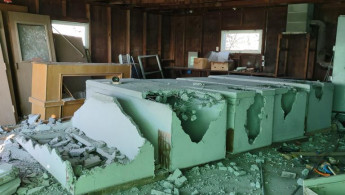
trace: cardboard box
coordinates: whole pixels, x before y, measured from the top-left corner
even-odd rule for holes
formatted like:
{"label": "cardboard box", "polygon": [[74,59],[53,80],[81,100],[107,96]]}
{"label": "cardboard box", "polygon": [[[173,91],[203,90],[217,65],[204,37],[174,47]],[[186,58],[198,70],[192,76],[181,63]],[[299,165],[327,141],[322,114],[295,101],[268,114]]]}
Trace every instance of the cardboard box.
{"label": "cardboard box", "polygon": [[194,68],[197,69],[210,69],[211,64],[209,63],[207,58],[194,58]]}
{"label": "cardboard box", "polygon": [[211,70],[229,71],[234,69],[233,63],[229,62],[211,62]]}

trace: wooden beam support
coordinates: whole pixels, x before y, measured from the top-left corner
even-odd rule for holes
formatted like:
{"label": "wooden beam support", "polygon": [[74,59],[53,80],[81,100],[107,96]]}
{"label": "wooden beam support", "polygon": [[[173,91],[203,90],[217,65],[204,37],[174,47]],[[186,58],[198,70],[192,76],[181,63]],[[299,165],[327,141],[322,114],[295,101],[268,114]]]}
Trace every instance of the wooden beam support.
{"label": "wooden beam support", "polygon": [[39,14],[40,10],[39,8],[40,6],[40,1],[39,0],[35,0],[35,13],[38,14]]}
{"label": "wooden beam support", "polygon": [[157,42],[158,55],[162,58],[161,54],[162,56],[162,15],[159,15],[158,18],[158,44]]}
{"label": "wooden beam support", "polygon": [[143,55],[146,55],[147,53],[147,12],[144,12],[143,15],[143,43],[142,48],[143,46],[142,51]]}
{"label": "wooden beam support", "polygon": [[130,29],[131,23],[131,12],[132,11],[128,10],[126,12],[126,53],[129,54],[130,54],[131,49],[130,46],[130,31],[131,27]]}
{"label": "wooden beam support", "polygon": [[108,61],[108,63],[111,63],[112,61],[112,46],[111,42],[112,44],[111,33],[111,25],[112,21],[111,12],[111,7],[107,7],[107,45],[108,51],[107,49],[108,53],[107,55]]}
{"label": "wooden beam support", "polygon": [[62,5],[62,15],[63,17],[67,17],[67,5],[66,0],[61,0],[61,5],[62,3],[61,7]]}

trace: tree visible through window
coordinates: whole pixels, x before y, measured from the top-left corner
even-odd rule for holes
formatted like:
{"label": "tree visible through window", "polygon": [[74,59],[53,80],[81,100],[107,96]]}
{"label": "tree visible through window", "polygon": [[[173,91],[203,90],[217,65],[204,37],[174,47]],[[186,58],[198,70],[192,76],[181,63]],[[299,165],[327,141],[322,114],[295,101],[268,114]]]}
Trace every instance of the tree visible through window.
{"label": "tree visible through window", "polygon": [[221,47],[222,51],[229,51],[233,53],[261,53],[262,41],[262,30],[230,30],[226,31],[222,31],[222,38]]}

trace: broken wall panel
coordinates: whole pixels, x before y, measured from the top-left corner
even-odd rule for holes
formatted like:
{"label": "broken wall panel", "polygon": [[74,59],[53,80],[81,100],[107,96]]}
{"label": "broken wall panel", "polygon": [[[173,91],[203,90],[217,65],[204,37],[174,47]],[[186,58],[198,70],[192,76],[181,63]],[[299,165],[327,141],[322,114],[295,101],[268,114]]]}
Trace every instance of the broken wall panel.
{"label": "broken wall panel", "polygon": [[144,137],[150,141],[155,147],[155,157],[162,166],[170,170],[178,168],[184,168],[225,158],[226,112],[226,104],[223,98],[218,94],[203,93],[189,89],[183,89],[177,86],[169,86],[145,80],[123,79],[120,85],[115,85],[109,80],[92,80],[87,81],[87,99],[96,93],[106,94],[117,98],[126,113],[132,117],[143,133]]}
{"label": "broken wall panel", "polygon": [[193,79],[189,80],[186,78],[184,79],[172,80],[156,80],[156,82],[164,83],[167,85],[172,85],[181,86],[204,92],[215,93],[220,93],[226,98],[228,110],[227,111],[227,133],[229,137],[227,141],[227,149],[234,154],[247,151],[266,146],[271,145],[272,141],[273,108],[274,98],[274,94],[272,89],[263,90],[257,93],[256,90],[243,89],[237,86],[225,85],[221,85],[217,83],[203,83],[199,81],[193,81]]}
{"label": "broken wall panel", "polygon": [[252,90],[261,89],[275,90],[274,103],[273,129],[272,142],[279,142],[301,137],[304,135],[305,127],[305,119],[307,99],[307,95],[306,91],[294,88],[293,87],[281,84],[266,84],[254,82],[234,80],[230,79],[223,79],[216,77],[211,78],[191,78],[186,80],[192,80],[207,83],[217,83],[222,85],[226,85],[235,86],[240,88]]}
{"label": "broken wall panel", "polygon": [[[34,134],[24,133],[24,135],[17,137],[17,141],[49,172],[72,194],[83,194],[122,184],[141,179],[154,177],[154,149],[150,142],[143,138],[140,131],[130,117],[125,114],[115,98],[107,96],[94,94],[94,96],[88,99],[73,119],[72,124],[81,129],[79,132],[74,130],[75,126],[56,132],[63,134],[68,134],[64,137],[72,137],[79,142],[71,142],[71,145],[84,145],[90,148],[95,147],[92,151],[96,152],[103,157],[100,165],[92,168],[87,167],[94,162],[86,160],[93,154],[87,154],[82,166],[76,163],[71,153],[71,150],[67,149],[70,155],[66,155],[59,145],[64,141],[52,144],[53,139],[48,142],[39,142]],[[38,132],[40,137],[44,136],[44,132]],[[57,137],[48,131],[48,136]],[[113,148],[114,153],[108,152]],[[128,159],[128,161],[121,161],[121,159]],[[97,105],[97,109],[92,108]],[[104,112],[105,116],[100,112]]]}
{"label": "broken wall panel", "polygon": [[315,81],[297,80],[287,79],[271,78],[250,76],[250,77],[245,76],[233,75],[225,75],[223,76],[209,76],[215,78],[223,78],[242,81],[247,81],[274,84],[281,84],[293,87],[300,90],[306,90],[308,94],[307,99],[306,124],[305,131],[310,132],[330,128],[331,124],[331,120],[332,108],[333,97],[334,85],[330,83]]}

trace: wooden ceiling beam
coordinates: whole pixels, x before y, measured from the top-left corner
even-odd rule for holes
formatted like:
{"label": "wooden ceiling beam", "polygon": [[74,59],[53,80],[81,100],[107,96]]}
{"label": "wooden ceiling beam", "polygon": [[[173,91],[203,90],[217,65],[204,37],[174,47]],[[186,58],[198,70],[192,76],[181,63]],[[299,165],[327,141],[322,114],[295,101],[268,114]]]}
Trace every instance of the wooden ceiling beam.
{"label": "wooden ceiling beam", "polygon": [[231,7],[266,6],[271,6],[291,4],[300,3],[330,3],[345,2],[345,0],[212,0],[154,0],[86,0],[90,3],[106,3],[109,5],[120,5],[134,7],[140,7],[148,9],[161,9],[165,10],[167,9],[200,8],[216,8]]}

